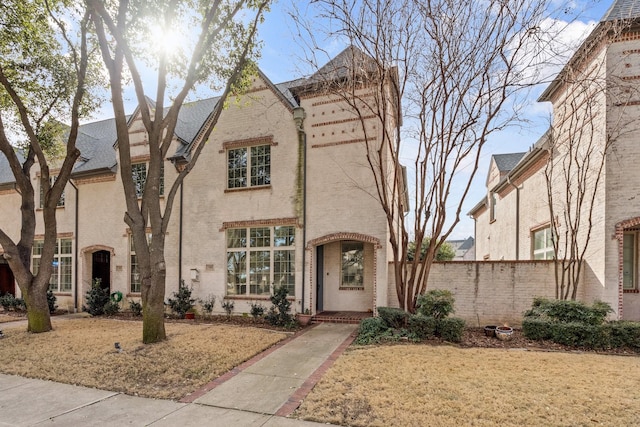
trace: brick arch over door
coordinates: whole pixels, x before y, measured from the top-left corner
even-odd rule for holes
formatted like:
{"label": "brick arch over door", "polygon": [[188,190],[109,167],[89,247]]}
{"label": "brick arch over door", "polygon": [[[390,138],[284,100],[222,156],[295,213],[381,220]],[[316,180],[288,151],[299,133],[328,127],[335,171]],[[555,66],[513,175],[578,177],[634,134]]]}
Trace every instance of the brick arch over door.
{"label": "brick arch over door", "polygon": [[[314,277],[314,264],[315,260],[313,256],[313,249],[319,246],[334,242],[345,241],[357,241],[373,245],[374,250],[373,265],[373,270],[372,274],[373,280],[372,284],[373,288],[372,307],[374,315],[377,315],[377,285],[378,255],[377,250],[382,248],[380,240],[376,237],[360,233],[346,232],[339,232],[330,234],[308,241],[305,250],[309,252],[309,270],[308,283],[316,284]],[[313,293],[310,289],[310,306],[313,307]]]}
{"label": "brick arch over door", "polygon": [[624,295],[623,280],[623,269],[624,247],[624,232],[628,229],[640,226],[640,217],[634,217],[617,223],[615,227],[615,235],[618,245],[618,316],[621,320],[623,317],[623,299]]}

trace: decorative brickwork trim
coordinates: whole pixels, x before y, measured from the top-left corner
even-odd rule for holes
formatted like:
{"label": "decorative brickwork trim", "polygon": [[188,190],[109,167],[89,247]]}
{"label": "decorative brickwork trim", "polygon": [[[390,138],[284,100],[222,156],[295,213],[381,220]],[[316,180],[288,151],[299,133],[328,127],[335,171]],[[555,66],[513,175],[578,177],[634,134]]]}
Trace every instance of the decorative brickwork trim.
{"label": "decorative brickwork trim", "polygon": [[376,250],[382,248],[382,246],[379,239],[375,237],[359,233],[340,232],[331,234],[312,240],[307,243],[307,248],[310,249],[313,247],[326,244],[332,242],[337,241],[350,240],[373,244]]}
{"label": "decorative brickwork trim", "polygon": [[257,137],[248,139],[229,141],[222,143],[222,149],[219,150],[219,153],[224,153],[226,150],[239,148],[260,145],[267,145],[276,146],[279,144],[273,141],[273,135],[269,135],[265,136]]}
{"label": "decorative brickwork trim", "polygon": [[318,106],[336,103],[349,101],[351,102],[355,100],[355,101],[367,99],[372,99],[374,98],[373,94],[369,94],[367,95],[358,96],[352,97],[347,98],[349,99],[340,98],[314,102],[311,104],[313,107]]}
{"label": "decorative brickwork trim", "polygon": [[[366,142],[368,140],[364,138],[358,138],[360,139],[355,139],[339,141],[335,142],[319,144],[314,144],[310,147],[312,148],[322,148],[342,145],[358,143]],[[367,139],[370,141],[374,141],[378,138],[374,137],[372,137]]]}
{"label": "decorative brickwork trim", "polygon": [[227,222],[223,222],[222,227],[218,230],[221,232],[227,229],[236,228],[243,228],[259,226],[272,226],[289,225],[293,225],[299,228],[300,224],[297,217],[292,217],[288,218],[281,218],[269,219],[253,220],[239,221]]}
{"label": "decorative brickwork trim", "polygon": [[623,246],[625,229],[628,229],[640,225],[640,217],[636,217],[617,223],[615,226],[615,238],[618,243],[618,318],[623,319],[623,298],[625,291],[623,287],[623,266],[624,248]]}
{"label": "decorative brickwork trim", "polygon": [[622,79],[623,80],[627,81],[638,80],[640,79],[640,75],[636,75],[632,76],[623,76]]}
{"label": "decorative brickwork trim", "polygon": [[[60,239],[73,238],[73,232],[65,232],[63,233],[59,233],[57,234],[57,238]],[[44,234],[38,234],[34,236],[34,240],[42,240],[45,238]]]}
{"label": "decorative brickwork trim", "polygon": [[629,50],[624,50],[622,53],[625,55],[634,54],[638,54],[640,53],[640,49],[633,49]]}
{"label": "decorative brickwork trim", "polygon": [[325,122],[316,123],[311,125],[312,129],[314,127],[320,127],[333,125],[340,124],[357,121],[373,119],[377,117],[374,115],[370,115],[368,116],[360,117],[356,117],[338,120]]}
{"label": "decorative brickwork trim", "polygon": [[0,196],[5,195],[7,195],[17,193],[17,190],[14,188],[10,188],[12,189],[0,190]]}
{"label": "decorative brickwork trim", "polygon": [[243,187],[227,189],[224,190],[224,193],[234,193],[239,192],[252,191],[270,189],[272,188],[271,185],[264,185],[260,186],[255,186]]}
{"label": "decorative brickwork trim", "polygon": [[111,254],[112,258],[115,254],[114,248],[108,246],[102,245],[92,245],[82,249],[81,252],[83,255],[87,254],[91,254],[95,252],[105,250],[103,251],[107,251]]}
{"label": "decorative brickwork trim", "polygon": [[74,180],[77,185],[91,184],[105,182],[111,182],[116,180],[116,174],[107,174],[109,175],[104,175],[93,177],[76,179]]}
{"label": "decorative brickwork trim", "polygon": [[134,164],[139,163],[146,162],[150,161],[150,155],[148,154],[142,154],[144,155],[140,155],[131,157],[131,163]]}

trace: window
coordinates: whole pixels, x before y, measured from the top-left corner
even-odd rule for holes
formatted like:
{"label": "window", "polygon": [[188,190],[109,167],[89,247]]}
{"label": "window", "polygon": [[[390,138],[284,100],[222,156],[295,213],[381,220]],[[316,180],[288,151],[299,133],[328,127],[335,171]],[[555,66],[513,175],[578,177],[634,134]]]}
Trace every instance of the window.
{"label": "window", "polygon": [[227,154],[228,166],[228,189],[270,185],[270,145],[259,145],[261,146],[244,147],[228,150]]}
{"label": "window", "polygon": [[547,260],[554,259],[554,252],[552,235],[552,231],[550,227],[545,228],[533,231],[533,249],[532,258],[535,260]]}
{"label": "window", "polygon": [[[137,257],[135,249],[134,240],[132,235],[129,235],[130,245],[130,293],[141,293],[141,276]],[[151,233],[147,233],[147,240],[150,245],[151,242]]]}
{"label": "window", "polygon": [[295,291],[295,226],[278,226],[274,227],[260,227],[228,229],[226,233],[227,243],[227,295],[270,295],[271,285],[288,287],[289,295],[294,295]]}
{"label": "window", "polygon": [[624,233],[623,240],[623,290],[632,290],[636,289],[636,256],[637,258],[636,250],[636,233]]}
{"label": "window", "polygon": [[342,267],[341,288],[350,288],[352,289],[364,287],[364,245],[360,242],[342,242],[341,249],[341,265]]}
{"label": "window", "polygon": [[[72,239],[57,239],[56,244],[53,261],[53,272],[50,281],[49,289],[55,292],[72,292],[72,264],[73,260],[72,253]],[[34,241],[32,252],[32,262],[34,274],[38,274],[44,242],[40,240]]]}
{"label": "window", "polygon": [[[132,164],[132,177],[134,184],[136,192],[137,197],[140,198],[143,196],[147,175],[147,163],[139,163],[137,164]],[[164,194],[164,166],[161,166],[160,175],[160,183],[159,194],[162,195]]]}
{"label": "window", "polygon": [[[63,191],[56,205],[57,207],[61,207],[65,206],[65,195],[64,191]],[[41,184],[40,189],[40,206],[41,210],[44,206],[44,189]],[[57,179],[57,176],[50,176],[50,186],[54,186],[53,185]]]}

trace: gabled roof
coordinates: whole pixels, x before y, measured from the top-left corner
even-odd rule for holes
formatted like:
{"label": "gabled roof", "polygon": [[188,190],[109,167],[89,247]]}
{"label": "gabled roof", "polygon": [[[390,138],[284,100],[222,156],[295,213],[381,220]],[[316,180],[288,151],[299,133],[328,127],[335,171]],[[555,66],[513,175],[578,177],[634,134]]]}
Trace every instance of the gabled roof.
{"label": "gabled roof", "polygon": [[507,172],[511,171],[524,156],[527,152],[522,152],[518,153],[494,154],[492,157],[495,162],[497,167],[500,172]]}
{"label": "gabled roof", "polygon": [[620,20],[631,19],[640,17],[640,1],[634,0],[616,0],[605,14],[601,20],[601,22],[611,21],[616,20]]}
{"label": "gabled roof", "polygon": [[[5,154],[0,154],[0,186],[11,183],[15,182],[13,174],[9,165],[9,160],[3,155]],[[15,150],[19,160],[22,164],[25,159],[24,155],[19,150]]]}

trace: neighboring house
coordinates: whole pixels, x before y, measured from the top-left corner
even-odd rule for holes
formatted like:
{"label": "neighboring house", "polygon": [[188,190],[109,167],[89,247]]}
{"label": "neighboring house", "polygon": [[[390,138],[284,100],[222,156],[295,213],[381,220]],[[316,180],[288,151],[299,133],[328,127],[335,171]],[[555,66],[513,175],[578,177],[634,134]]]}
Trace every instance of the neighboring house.
{"label": "neighboring house", "polygon": [[[578,179],[586,182],[587,196],[584,207],[577,217],[581,221],[576,236],[580,246],[585,242],[590,231],[578,298],[587,301],[599,299],[611,304],[618,318],[640,321],[640,303],[638,266],[640,259],[639,243],[640,225],[640,129],[637,125],[640,113],[640,1],[617,0],[562,71],[540,97],[539,101],[552,102],[554,114],[552,126],[527,153],[500,154],[492,157],[487,180],[487,196],[468,213],[475,219],[476,235],[476,260],[542,260],[554,258],[554,238],[562,245],[568,225],[574,223],[563,214],[577,211],[575,202],[579,186]],[[592,159],[591,172],[584,174],[584,159]],[[597,167],[603,152],[603,170],[598,174]],[[551,217],[558,229],[557,237],[552,230]],[[567,166],[569,159],[574,159],[573,170]],[[563,169],[571,172],[561,178]],[[551,205],[548,189],[552,195]]]}
{"label": "neighboring house", "polygon": [[[331,94],[322,83],[325,78],[342,79],[349,75],[346,68],[356,54],[366,60],[360,51],[349,47],[311,77],[275,85],[259,71],[247,93],[226,107],[208,141],[202,141],[201,132],[219,99],[205,99],[182,106],[171,151],[164,165],[164,189],[168,189],[195,146],[206,143],[197,165],[185,180],[176,201],[166,236],[167,276],[167,298],[177,289],[180,279],[193,288],[195,298],[211,295],[234,300],[236,312],[248,312],[251,301],[267,302],[273,286],[288,286],[295,311],[372,311],[376,306],[387,305],[387,269],[392,255],[388,241],[388,221],[377,200],[370,195],[376,194],[359,119],[340,96]],[[140,298],[140,277],[130,232],[123,220],[125,205],[118,162],[118,146],[113,118],[81,126],[78,144],[81,154],[58,211],[58,248],[51,285],[62,308],[78,309],[93,280],[98,277],[111,292],[120,291],[131,299]],[[19,200],[4,155],[0,159],[0,227],[15,238],[20,227]],[[139,189],[143,189],[149,157],[146,132],[137,109],[129,118],[133,166],[131,172]],[[2,291],[19,292],[10,273],[0,255],[0,283]],[[370,144],[381,140],[382,126],[374,117],[366,118]],[[34,267],[38,265],[41,242],[36,240],[33,252]],[[376,84],[359,89],[359,95],[371,96]],[[39,219],[36,234],[43,239],[42,223]],[[37,164],[31,179],[38,186]],[[390,107],[397,121],[400,112]],[[154,103],[149,99],[147,108],[154,109]]]}
{"label": "neighboring house", "polygon": [[451,246],[455,252],[455,256],[451,261],[471,261],[475,260],[475,254],[474,237],[468,237],[467,239],[457,240],[448,240],[445,242]]}

